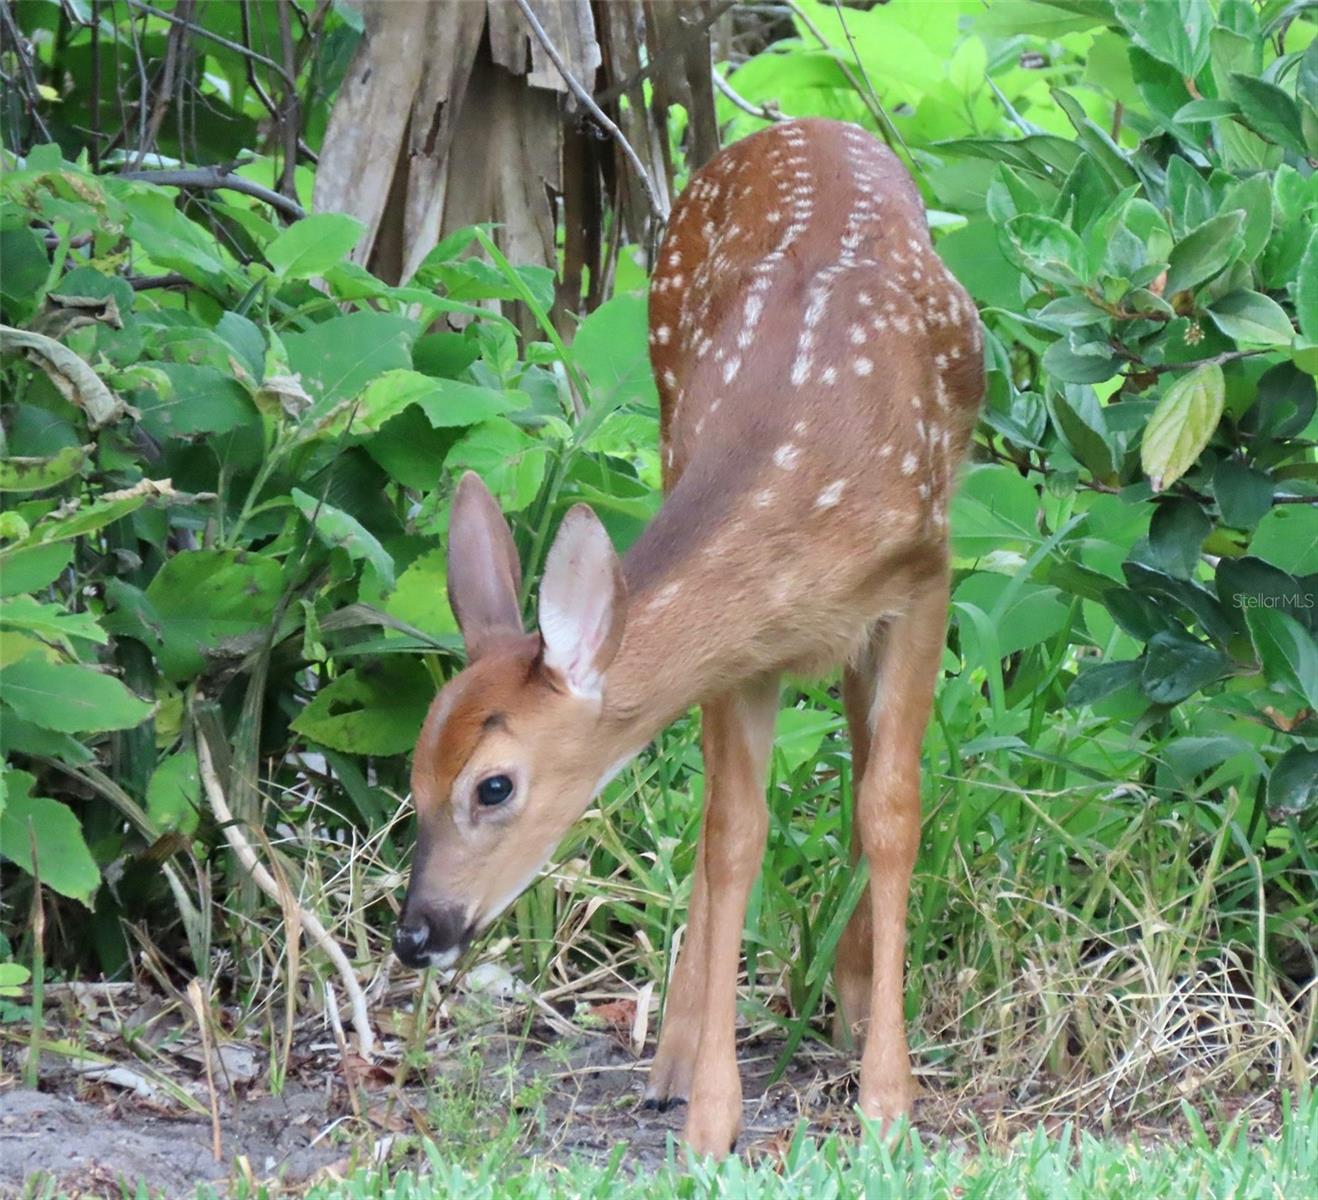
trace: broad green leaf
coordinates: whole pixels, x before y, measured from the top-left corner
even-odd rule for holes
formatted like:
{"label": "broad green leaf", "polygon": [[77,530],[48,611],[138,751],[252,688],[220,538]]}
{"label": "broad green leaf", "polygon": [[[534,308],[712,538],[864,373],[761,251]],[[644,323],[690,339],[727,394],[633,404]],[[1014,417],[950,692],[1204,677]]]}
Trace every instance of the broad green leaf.
{"label": "broad green leaf", "polygon": [[[1066,622],[1068,608],[1057,589],[1028,581],[1018,581],[1009,576],[992,572],[981,571],[968,574],[957,587],[953,595],[954,604],[972,605],[991,617],[996,635],[996,650],[999,655],[1005,656],[1041,643],[1056,634]],[[972,642],[979,642],[973,622],[962,619],[962,636]]]}
{"label": "broad green leaf", "polygon": [[1228,526],[1239,529],[1252,529],[1271,508],[1274,488],[1273,481],[1269,475],[1235,458],[1225,458],[1218,464],[1213,477],[1213,488],[1223,521]]}
{"label": "broad green leaf", "polygon": [[1238,210],[1213,217],[1193,230],[1173,247],[1168,260],[1169,264],[1163,294],[1170,297],[1181,291],[1192,288],[1216,275],[1235,257],[1240,245],[1240,231],[1244,222],[1244,214]]}
{"label": "broad green leaf", "polygon": [[1083,283],[1089,276],[1088,256],[1082,240],[1071,228],[1052,218],[1027,212],[1008,221],[1004,231],[1007,240],[1004,249],[1023,270],[1044,281],[1070,286]]}
{"label": "broad green leaf", "polygon": [[0,458],[0,492],[21,493],[40,491],[56,487],[79,474],[88,462],[92,446],[67,446],[51,457],[14,457]]}
{"label": "broad green leaf", "polygon": [[1209,309],[1209,314],[1221,330],[1239,344],[1253,346],[1288,346],[1295,335],[1284,309],[1269,297],[1253,291],[1238,291],[1215,301]]}
{"label": "broad green leaf", "polygon": [[1234,72],[1230,77],[1231,95],[1239,106],[1244,120],[1256,132],[1268,140],[1301,154],[1307,152],[1299,109],[1294,99],[1283,89],[1261,78]]}
{"label": "broad green leaf", "polygon": [[1221,367],[1214,363],[1206,363],[1178,378],[1160,399],[1144,430],[1141,452],[1142,467],[1156,491],[1163,490],[1182,476],[1195,462],[1215,431],[1222,415],[1225,393],[1224,379]]}
{"label": "broad green leaf", "polygon": [[169,381],[170,387],[165,394],[142,393],[138,400],[142,425],[156,438],[163,440],[173,437],[223,433],[258,419],[258,413],[246,389],[229,374],[210,366],[175,363],[160,363],[155,366]]}
{"label": "broad green leaf", "polygon": [[1318,711],[1318,647],[1309,631],[1293,617],[1279,609],[1251,604],[1243,612],[1255,651],[1269,682],[1286,684],[1313,710]]}
{"label": "broad green leaf", "polygon": [[412,749],[435,692],[429,676],[419,661],[393,655],[369,666],[352,669],[322,688],[291,725],[301,735],[330,749],[365,755],[399,755]]}
{"label": "broad green leaf", "polygon": [[33,872],[33,854],[35,846],[36,865],[42,884],[89,907],[101,881],[100,873],[84,839],[78,818],[66,805],[48,797],[31,794],[37,780],[25,771],[5,768],[3,774],[5,800],[0,809],[0,857],[6,858],[29,874]]}
{"label": "broad green leaf", "polygon": [[1068,706],[1076,707],[1096,704],[1123,690],[1138,685],[1142,665],[1137,661],[1123,661],[1101,664],[1082,670],[1067,690],[1066,701]]}
{"label": "broad green leaf", "polygon": [[446,378],[435,378],[412,370],[395,369],[378,376],[350,403],[337,404],[330,418],[322,420],[317,432],[331,435],[346,431],[356,434],[374,433],[411,404],[419,405],[433,428],[472,426],[526,406],[529,399],[522,393],[510,393]]}
{"label": "broad green leaf", "polygon": [[792,707],[780,709],[777,717],[774,744],[775,757],[783,773],[793,775],[806,764],[817,759],[825,738],[831,732],[841,727],[842,723],[835,714],[817,709]]}
{"label": "broad green leaf", "polygon": [[613,298],[597,308],[582,321],[572,341],[571,351],[576,365],[589,384],[592,411],[601,415],[623,404],[654,408],[658,403],[649,357],[647,334],[647,305],[644,297],[624,295]]}
{"label": "broad green leaf", "polygon": [[389,591],[394,585],[394,562],[377,538],[353,516],[294,487],[290,493],[294,505],[313,528],[322,543],[331,548],[342,548],[353,561],[367,561],[374,568],[384,588]]}
{"label": "broad green leaf", "polygon": [[470,468],[479,474],[507,512],[517,512],[524,508],[535,498],[545,474],[549,447],[506,421],[490,421],[475,427],[453,446],[445,462],[446,468],[455,476]]}
{"label": "broad green leaf", "polygon": [[16,595],[0,608],[0,628],[18,629],[46,640],[77,638],[100,644],[107,642],[107,635],[90,613],[70,611],[61,604],[44,603],[29,595]]}
{"label": "broad green leaf", "polygon": [[1051,394],[1050,406],[1055,421],[1076,459],[1084,465],[1098,481],[1109,481],[1115,475],[1116,467],[1113,451],[1114,440],[1106,422],[1103,409],[1091,388],[1076,386]]}
{"label": "broad green leaf", "polygon": [[0,559],[0,598],[36,591],[49,585],[67,568],[72,559],[74,549],[71,544],[61,542],[48,545],[38,545],[12,552]]}
{"label": "broad green leaf", "polygon": [[0,698],[20,716],[48,729],[64,733],[97,732],[134,728],[152,713],[152,706],[133,695],[120,680],[81,665],[49,662],[38,656],[30,655],[7,666],[0,681]]}
{"label": "broad green leaf", "polygon": [[361,237],[365,227],[355,217],[339,213],[316,213],[296,222],[281,232],[263,251],[278,276],[291,279],[305,279],[317,276],[346,257]]}
{"label": "broad green leaf", "polygon": [[1036,546],[1041,540],[1038,524],[1040,503],[1038,494],[1029,480],[1006,465],[983,465],[968,469],[954,496],[950,520],[954,553],[961,557],[979,558],[1003,549],[1020,549]]}
{"label": "broad green leaf", "polygon": [[1218,651],[1182,633],[1160,632],[1153,635],[1145,653],[1141,670],[1141,687],[1145,695],[1156,703],[1166,705],[1176,704],[1222,677],[1229,670],[1230,660]]}
{"label": "broad green leaf", "polygon": [[123,197],[123,204],[130,217],[129,232],[153,262],[166,269],[177,271],[193,282],[212,290],[222,290],[227,275],[233,268],[233,262],[214,235],[186,217],[175,205],[170,196],[159,190],[144,190],[137,186],[134,193]]}
{"label": "broad green leaf", "polygon": [[193,750],[181,749],[161,761],[153,772],[147,786],[146,805],[148,815],[161,833],[175,831],[190,833],[196,831],[201,802],[201,789],[197,756]]}
{"label": "broad green leaf", "polygon": [[1214,24],[1214,13],[1207,0],[1113,0],[1113,11],[1137,45],[1174,69],[1179,76],[1193,78],[1207,65],[1211,48],[1210,37]]}
{"label": "broad green leaf", "polygon": [[398,577],[396,589],[385,600],[383,607],[388,614],[432,636],[452,636],[459,631],[447,597],[446,554],[443,550],[434,550],[418,557]]}
{"label": "broad green leaf", "polygon": [[1297,321],[1306,340],[1312,343],[1318,342],[1318,224],[1315,225],[1310,234],[1306,249],[1301,260],[1295,286],[1295,305]]}
{"label": "broad green leaf", "polygon": [[1158,566],[1169,575],[1183,579],[1191,579],[1197,567],[1202,546],[1213,526],[1197,501],[1184,497],[1175,497],[1158,504],[1151,520],[1149,537],[1150,549]]}
{"label": "broad green leaf", "polygon": [[417,332],[416,323],[406,318],[388,313],[359,312],[332,318],[303,332],[285,334],[283,338],[291,370],[299,375],[306,391],[318,400],[328,403],[356,396],[377,376],[390,369],[411,368],[410,349]]}
{"label": "broad green leaf", "polygon": [[255,553],[210,549],[180,552],[169,558],[148,585],[145,595],[160,622],[159,634],[152,646],[164,672],[171,680],[184,681],[202,672],[208,656],[238,658],[256,649],[269,629],[281,589],[282,572],[279,563]]}
{"label": "broad green leaf", "polygon": [[1301,816],[1318,805],[1318,750],[1311,750],[1299,744],[1288,749],[1274,766],[1268,780],[1267,791],[1267,806],[1270,814],[1277,818]]}
{"label": "broad green leaf", "polygon": [[1277,505],[1260,521],[1250,545],[1251,553],[1297,577],[1318,573],[1318,507],[1306,505]]}

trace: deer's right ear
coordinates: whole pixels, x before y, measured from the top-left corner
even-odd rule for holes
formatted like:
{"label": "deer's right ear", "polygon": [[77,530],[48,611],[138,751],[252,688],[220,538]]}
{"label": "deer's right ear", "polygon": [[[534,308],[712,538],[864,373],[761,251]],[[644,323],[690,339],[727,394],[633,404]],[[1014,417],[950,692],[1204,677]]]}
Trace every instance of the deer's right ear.
{"label": "deer's right ear", "polygon": [[520,565],[511,532],[494,497],[477,474],[469,471],[459,480],[452,506],[447,563],[447,587],[450,604],[463,634],[469,661],[475,661],[496,637],[523,632],[518,594],[521,581]]}

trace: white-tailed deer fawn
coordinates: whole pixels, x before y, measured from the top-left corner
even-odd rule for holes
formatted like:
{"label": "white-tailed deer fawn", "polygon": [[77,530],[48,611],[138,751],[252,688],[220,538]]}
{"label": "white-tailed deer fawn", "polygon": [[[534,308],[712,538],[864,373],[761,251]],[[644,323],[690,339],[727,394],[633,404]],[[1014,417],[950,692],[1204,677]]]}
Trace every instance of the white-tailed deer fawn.
{"label": "white-tailed deer fawn", "polygon": [[913,1093],[902,1011],[906,905],[919,834],[919,756],[944,642],[948,583],[947,509],[954,473],[975,423],[983,382],[981,336],[974,304],[933,253],[920,196],[898,159],[857,126],[815,119],[780,124],[730,146],[696,175],[674,209],[650,290],[650,348],[659,388],[666,503],[622,562],[592,511],[578,504],[565,515],[540,582],[538,632],[522,631],[517,553],[498,506],[474,474],[461,479],[452,506],[447,587],[471,661],[435,699],[416,747],[412,781],[419,829],[410,885],[394,944],[404,963],[448,965],[527,886],[606,781],[690,704],[702,706],[706,806],[686,933],[671,980],[646,1102],[689,1101],[684,1138],[696,1152],[727,1153],[738,1134],[743,1106],[735,1052],[736,987],[748,893],[761,865],[767,825],[765,783],[782,673],[821,672],[839,663],[857,787],[853,841],[869,860],[870,882],[838,949],[836,980],[842,1030],[865,1033],[859,1100],[864,1114],[885,1120],[908,1112]]}

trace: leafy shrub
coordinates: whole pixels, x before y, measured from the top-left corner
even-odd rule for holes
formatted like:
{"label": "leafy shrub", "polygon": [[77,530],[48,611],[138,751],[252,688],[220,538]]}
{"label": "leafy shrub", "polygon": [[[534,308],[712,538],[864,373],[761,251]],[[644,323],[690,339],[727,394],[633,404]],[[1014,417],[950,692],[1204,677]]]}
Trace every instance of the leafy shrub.
{"label": "leafy shrub", "polygon": [[[655,404],[647,367],[643,298],[622,294],[581,324],[570,355],[545,317],[552,293],[550,273],[463,256],[488,238],[474,228],[446,240],[404,286],[388,287],[345,260],[360,231],[339,214],[317,214],[280,231],[252,210],[236,210],[260,255],[243,264],[159,187],[92,174],[44,146],[7,170],[0,193],[0,252],[5,257],[5,438],[0,563],[4,588],[0,732],[6,763],[0,846],[5,857],[61,894],[92,904],[109,865],[198,826],[200,790],[191,734],[200,710],[211,744],[232,742],[232,778],[256,791],[258,760],[274,764],[273,781],[298,775],[289,751],[322,753],[347,790],[338,820],[382,825],[439,675],[460,643],[446,601],[442,544],[451,478],[468,467],[480,470],[508,511],[532,563],[563,507],[589,499],[624,545],[655,509]],[[540,318],[547,340],[520,348],[511,323],[482,302],[519,299]],[[147,906],[160,881],[132,870],[116,890],[130,913]],[[462,332],[430,330],[447,313],[469,319]],[[372,783],[358,764],[376,760]],[[570,425],[575,402],[588,416]]]}

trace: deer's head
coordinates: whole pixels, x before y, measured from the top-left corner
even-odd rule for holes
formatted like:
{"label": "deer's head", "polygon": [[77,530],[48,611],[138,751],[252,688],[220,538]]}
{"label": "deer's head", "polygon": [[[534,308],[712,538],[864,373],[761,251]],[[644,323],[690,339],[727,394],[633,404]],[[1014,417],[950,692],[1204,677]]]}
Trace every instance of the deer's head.
{"label": "deer's head", "polygon": [[474,935],[489,925],[528,886],[573,822],[585,811],[619,753],[601,722],[604,675],[620,645],[627,604],[621,565],[604,528],[590,509],[581,504],[569,511],[548,554],[539,597],[539,631],[523,632],[519,596],[521,574],[513,538],[498,506],[478,476],[468,472],[458,485],[451,512],[447,591],[467,648],[469,665],[444,686],[430,708],[414,753],[412,784],[418,831],[408,892],[393,942],[396,955],[409,966],[451,966]]}

